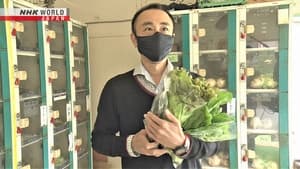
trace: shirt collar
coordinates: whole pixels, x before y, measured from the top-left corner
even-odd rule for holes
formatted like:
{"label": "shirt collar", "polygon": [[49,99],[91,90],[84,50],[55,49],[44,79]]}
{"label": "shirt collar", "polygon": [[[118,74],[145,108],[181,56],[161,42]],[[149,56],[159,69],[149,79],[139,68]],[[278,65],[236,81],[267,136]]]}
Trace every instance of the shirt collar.
{"label": "shirt collar", "polygon": [[[145,68],[143,64],[142,63],[141,61],[140,64],[139,64],[135,66],[133,74],[134,76],[139,75],[143,75],[147,81],[148,81],[155,85],[155,83],[149,73]],[[166,69],[165,69],[161,79],[165,79],[164,78],[170,71],[174,69],[174,68],[172,64],[168,58],[167,60],[167,65]]]}

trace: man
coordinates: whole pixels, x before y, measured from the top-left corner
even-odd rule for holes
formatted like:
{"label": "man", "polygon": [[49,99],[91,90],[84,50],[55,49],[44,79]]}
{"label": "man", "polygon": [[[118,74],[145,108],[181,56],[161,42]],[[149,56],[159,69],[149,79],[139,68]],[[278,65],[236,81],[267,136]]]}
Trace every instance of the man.
{"label": "man", "polygon": [[[132,30],[131,39],[134,45],[138,50],[141,56],[141,63],[132,70],[123,74],[115,76],[106,83],[101,95],[98,107],[98,114],[92,134],[92,146],[95,151],[110,156],[122,156],[122,169],[173,169],[174,167],[170,156],[167,149],[171,149],[177,156],[184,159],[182,164],[177,168],[192,169],[196,169],[201,168],[199,158],[206,157],[216,153],[218,147],[218,143],[207,143],[185,134],[181,127],[180,123],[170,112],[166,111],[166,116],[168,120],[161,119],[149,111],[151,107],[154,96],[164,89],[163,82],[168,72],[174,68],[166,56],[172,49],[174,38],[173,34],[174,24],[174,20],[167,10],[167,6],[158,4],[150,4],[137,11],[132,20]],[[143,121],[147,124],[145,129]],[[116,136],[117,131],[120,135]]]}

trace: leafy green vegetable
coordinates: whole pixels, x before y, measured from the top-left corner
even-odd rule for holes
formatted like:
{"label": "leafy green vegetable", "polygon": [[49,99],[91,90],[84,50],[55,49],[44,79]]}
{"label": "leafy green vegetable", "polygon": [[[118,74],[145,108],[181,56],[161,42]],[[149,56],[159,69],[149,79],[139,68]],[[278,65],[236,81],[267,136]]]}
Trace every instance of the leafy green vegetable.
{"label": "leafy green vegetable", "polygon": [[[164,118],[164,113],[167,108],[171,111],[180,122],[185,132],[204,141],[213,142],[234,139],[236,136],[236,126],[234,122],[234,117],[230,116],[222,111],[221,106],[232,100],[232,94],[227,91],[221,91],[217,88],[211,87],[205,79],[200,77],[194,78],[184,69],[177,68],[169,73],[166,81],[165,82],[165,90],[157,95],[154,99],[152,106],[151,111],[159,116],[160,118]],[[174,166],[177,167],[182,162],[182,158],[177,157],[170,149],[169,153],[172,159]]]}
{"label": "leafy green vegetable", "polygon": [[183,68],[177,68],[169,73],[165,86],[165,91],[157,95],[154,100],[151,111],[163,118],[164,118],[164,113],[166,109],[169,109],[181,123],[184,130],[188,133],[205,141],[221,141],[234,138],[234,134],[232,128],[232,124],[234,124],[234,118],[221,111],[221,106],[232,100],[232,94],[227,91],[222,91],[217,88],[210,87],[205,79],[200,77],[194,78]]}

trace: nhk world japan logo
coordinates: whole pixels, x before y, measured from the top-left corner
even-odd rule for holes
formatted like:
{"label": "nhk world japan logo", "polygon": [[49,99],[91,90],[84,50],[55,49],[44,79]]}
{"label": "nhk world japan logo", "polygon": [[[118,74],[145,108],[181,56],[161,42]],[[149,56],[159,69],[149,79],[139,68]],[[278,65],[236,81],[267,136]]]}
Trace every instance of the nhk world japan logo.
{"label": "nhk world japan logo", "polygon": [[70,20],[69,11],[67,8],[40,8],[36,9],[28,8],[0,8],[0,20],[15,21],[68,21]]}

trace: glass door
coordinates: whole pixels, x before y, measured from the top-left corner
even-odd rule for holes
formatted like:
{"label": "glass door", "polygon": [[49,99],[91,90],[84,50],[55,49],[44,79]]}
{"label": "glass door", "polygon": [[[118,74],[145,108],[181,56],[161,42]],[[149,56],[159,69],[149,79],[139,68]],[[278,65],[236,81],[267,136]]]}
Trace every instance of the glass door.
{"label": "glass door", "polygon": [[51,74],[52,78],[50,79],[52,84],[52,96],[53,100],[52,105],[53,116],[52,118],[54,130],[54,145],[53,149],[52,162],[55,168],[67,168],[70,164],[69,149],[69,135],[70,125],[68,125],[67,108],[68,101],[67,94],[67,75],[66,48],[65,44],[66,37],[64,23],[62,22],[49,22],[48,29],[55,32],[55,38],[51,39],[50,44],[50,48]]}
{"label": "glass door", "polygon": [[[41,117],[40,109],[41,103],[41,99],[40,74],[39,55],[38,50],[37,27],[37,23],[32,21],[25,21],[20,23],[24,26],[24,31],[17,32],[16,36],[17,56],[17,77],[15,81],[15,85],[19,87],[20,114],[17,118],[17,133],[21,135],[22,167],[29,166],[33,168],[43,168],[42,152],[43,152],[41,145],[42,140]],[[28,153],[34,154],[32,156],[28,156]]]}
{"label": "glass door", "polygon": [[75,148],[78,153],[78,168],[88,168],[89,166],[88,151],[89,153],[89,142],[88,137],[90,133],[87,131],[89,131],[88,126],[88,121],[83,121],[80,123],[78,123],[77,129],[78,135],[77,133],[77,137],[75,141]]}
{"label": "glass door", "polygon": [[[257,7],[247,9],[246,16],[247,27],[251,30],[247,35],[246,40],[246,70],[246,108],[243,120],[247,123],[247,156],[242,157],[244,161],[248,160],[248,168],[288,168],[288,149],[288,134],[287,127],[288,123],[287,100],[287,82],[288,32],[288,22],[284,21],[288,17],[288,13],[284,14],[284,7],[276,6],[271,6],[267,7]],[[285,152],[287,155],[280,155]]]}
{"label": "glass door", "polygon": [[[235,10],[230,11],[224,10],[214,11],[200,10],[198,11],[197,26],[193,31],[193,40],[197,40],[199,53],[198,58],[193,60],[199,61],[194,64],[198,66],[197,72],[200,76],[205,78],[210,86],[218,88],[221,90],[228,90],[232,92],[234,97],[236,97],[235,76],[235,71],[236,53],[228,51],[234,51],[236,41],[235,39],[236,35],[235,31],[236,19],[236,14]],[[237,155],[233,153],[236,149],[236,142],[235,141],[222,141],[221,144],[220,151],[216,154],[203,160],[202,161],[204,168],[233,168],[237,165],[236,158]],[[226,112],[229,114],[235,115],[235,109],[229,110],[225,104],[222,108],[222,112]]]}
{"label": "glass door", "polygon": [[75,43],[76,40],[76,44],[74,44],[74,65],[73,80],[75,83],[75,100],[73,108],[74,115],[77,121],[72,124],[76,124],[76,128],[77,134],[75,140],[75,150],[77,153],[78,167],[87,168],[89,167],[89,158],[90,152],[88,148],[89,144],[90,132],[89,126],[90,122],[90,113],[88,109],[89,103],[88,104],[89,98],[88,100],[89,92],[89,87],[88,58],[86,48],[87,50],[87,43],[85,39],[86,38],[85,31],[86,28],[79,25],[73,23],[73,29],[72,36]]}

